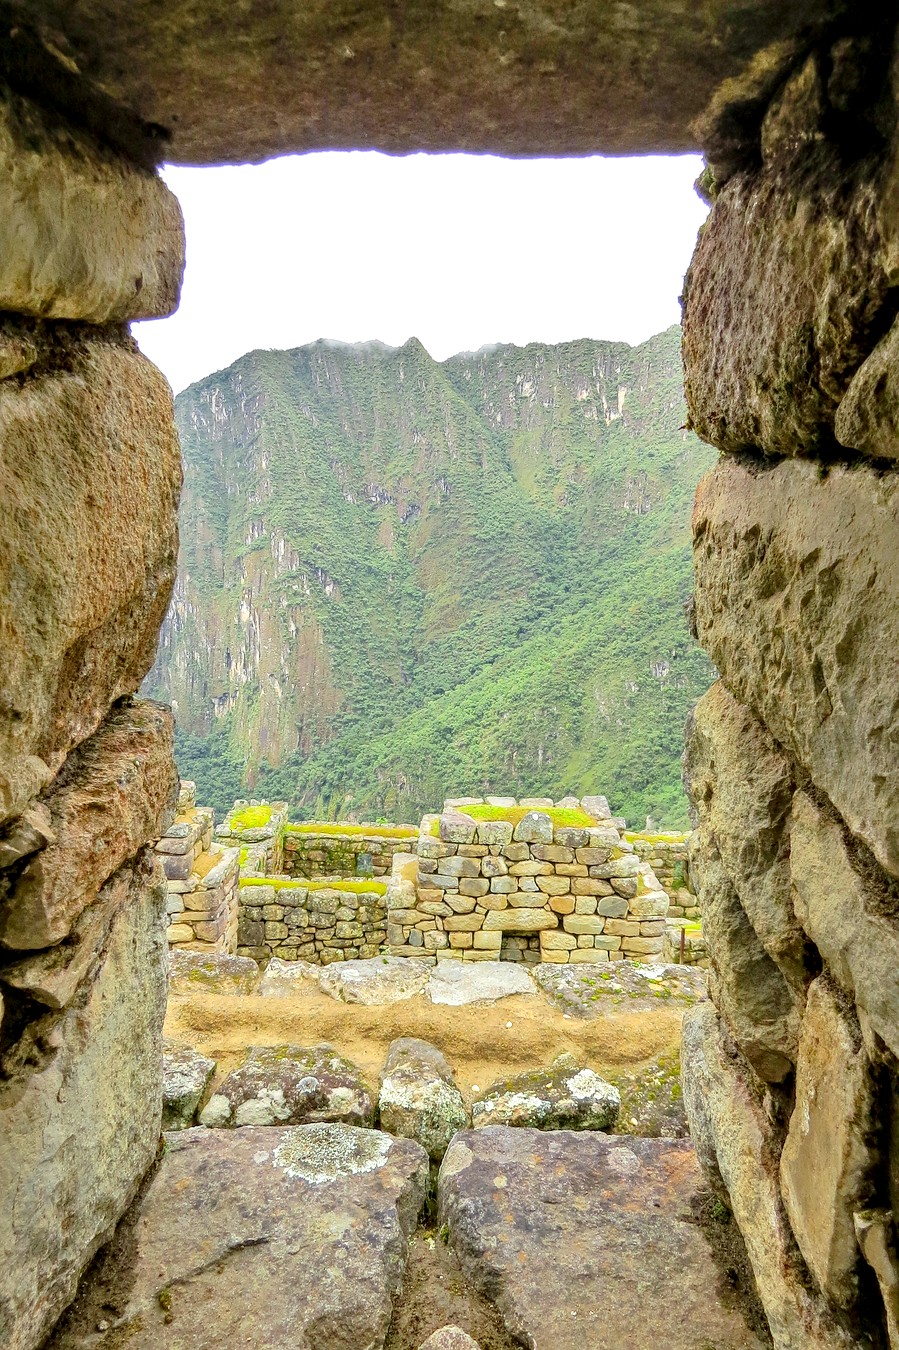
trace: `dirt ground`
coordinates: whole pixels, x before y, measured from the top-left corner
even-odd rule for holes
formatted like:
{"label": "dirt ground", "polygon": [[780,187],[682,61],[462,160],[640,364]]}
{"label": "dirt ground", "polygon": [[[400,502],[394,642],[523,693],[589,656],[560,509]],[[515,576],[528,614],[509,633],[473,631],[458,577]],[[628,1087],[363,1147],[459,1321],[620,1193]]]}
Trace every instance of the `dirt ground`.
{"label": "dirt ground", "polygon": [[410,1035],[435,1043],[453,1067],[462,1091],[473,1098],[498,1079],[548,1064],[563,1051],[570,1051],[599,1073],[616,1082],[622,1072],[630,1074],[662,1057],[678,1057],[683,1007],[656,1006],[650,1011],[609,1012],[588,1021],[564,1014],[539,995],[515,995],[491,1004],[450,1007],[433,1004],[424,996],[375,1007],[338,1002],[311,985],[290,997],[226,996],[203,993],[170,997],[165,1032],[173,1040],[190,1044],[219,1062],[213,1087],[242,1060],[248,1046],[328,1042],[362,1069],[374,1089],[392,1039]]}

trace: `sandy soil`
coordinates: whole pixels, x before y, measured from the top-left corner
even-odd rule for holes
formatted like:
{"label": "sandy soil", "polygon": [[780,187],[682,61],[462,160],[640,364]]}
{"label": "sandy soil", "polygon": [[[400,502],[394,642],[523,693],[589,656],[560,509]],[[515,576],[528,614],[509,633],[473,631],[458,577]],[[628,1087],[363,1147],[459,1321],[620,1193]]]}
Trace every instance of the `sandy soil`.
{"label": "sandy soil", "polygon": [[454,1068],[461,1088],[469,1094],[511,1074],[549,1064],[558,1054],[569,1050],[598,1072],[616,1078],[622,1069],[633,1070],[679,1049],[683,1008],[657,1007],[649,1011],[611,1012],[588,1021],[565,1015],[539,996],[515,995],[489,1005],[436,1006],[423,996],[376,1007],[341,1003],[311,985],[289,998],[203,994],[170,997],[165,1033],[179,1042],[189,1043],[218,1061],[217,1083],[240,1062],[248,1046],[327,1041],[361,1068],[375,1088],[391,1040],[401,1036],[418,1036],[438,1046]]}

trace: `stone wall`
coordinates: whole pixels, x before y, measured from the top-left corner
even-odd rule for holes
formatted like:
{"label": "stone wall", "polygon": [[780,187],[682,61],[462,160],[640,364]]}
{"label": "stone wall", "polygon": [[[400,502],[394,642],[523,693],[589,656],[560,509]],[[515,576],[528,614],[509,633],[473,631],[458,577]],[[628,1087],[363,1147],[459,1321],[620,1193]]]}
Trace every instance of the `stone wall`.
{"label": "stone wall", "polygon": [[281,874],[283,870],[283,841],[288,812],[287,803],[237,799],[233,805],[227,819],[215,828],[214,837],[216,843],[225,848],[237,847],[245,860],[251,853],[253,870],[269,875]]}
{"label": "stone wall", "polygon": [[462,806],[423,820],[414,856],[395,858],[394,875],[388,894],[388,939],[393,955],[468,960],[531,959],[532,945],[508,940],[536,937],[539,961],[555,963],[590,963],[629,958],[658,958],[663,950],[668,899],[648,863],[641,860],[608,817],[593,816],[593,826],[575,827],[553,824],[549,799],[500,799],[518,820],[478,820],[465,813],[465,806],[476,808],[480,803],[464,798]]}
{"label": "stone wall", "polygon": [[137,132],[130,151],[105,144],[80,116],[67,121],[60,85],[51,110],[39,107],[3,81],[0,94],[0,949],[0,1342],[12,1350],[35,1348],[73,1296],[82,1270],[111,1232],[157,1152],[161,1111],[161,1034],[165,1003],[164,885],[151,842],[167,829],[177,800],[170,711],[132,698],[151,664],[174,579],[181,472],[170,391],[163,377],[138,351],[126,323],[168,313],[176,307],[183,263],[182,225],[178,203],[149,165],[149,137]]}
{"label": "stone wall", "polygon": [[283,860],[281,870],[290,876],[311,878],[325,876],[357,877],[372,876],[385,876],[390,873],[394,855],[408,850],[418,834],[414,827],[408,827],[404,836],[398,836],[399,826],[390,834],[380,833],[377,826],[366,827],[365,832],[339,833],[339,827],[318,832],[312,827],[287,825],[283,838]]}
{"label": "stone wall", "polygon": [[254,878],[243,879],[239,893],[238,955],[264,959],[275,956],[283,960],[304,960],[323,964],[378,955],[386,940],[386,884],[373,880],[348,890],[346,879],[336,878],[307,884],[286,878]]}
{"label": "stone wall", "polygon": [[852,26],[792,50],[776,78],[726,89],[704,123],[711,211],[684,287],[684,346],[690,423],[725,454],[699,487],[694,514],[696,632],[721,675],[696,709],[688,734],[685,776],[699,822],[699,877],[713,1001],[687,1016],[684,1046],[684,1092],[696,1148],[742,1231],[777,1350],[899,1345],[899,1268],[895,1222],[899,1152],[895,1104],[899,1081],[899,445],[895,277],[899,243],[896,42],[886,10],[881,31],[858,34]]}
{"label": "stone wall", "polygon": [[213,842],[214,815],[212,809],[195,806],[195,784],[182,781],[176,818],[156,845],[166,878],[168,928],[167,935],[169,945],[194,950],[234,951],[237,939],[239,848],[224,848]]}

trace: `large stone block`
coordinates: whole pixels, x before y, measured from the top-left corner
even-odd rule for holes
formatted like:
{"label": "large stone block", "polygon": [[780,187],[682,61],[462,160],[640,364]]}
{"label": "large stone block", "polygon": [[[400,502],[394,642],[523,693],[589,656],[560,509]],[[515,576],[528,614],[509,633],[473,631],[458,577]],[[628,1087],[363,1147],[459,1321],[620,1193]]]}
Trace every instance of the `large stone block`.
{"label": "large stone block", "polygon": [[181,471],[170,389],[161,374],[125,340],[75,338],[44,372],[22,385],[0,381],[0,722],[0,822],[21,813],[30,798],[58,770],[67,753],[96,729],[115,700],[133,692],[149,669],[174,579],[177,548],[177,507]]}
{"label": "large stone block", "polygon": [[795,1103],[780,1163],[781,1189],[793,1232],[811,1272],[825,1295],[841,1306],[850,1307],[858,1297],[860,1257],[853,1220],[854,1211],[862,1208],[874,1193],[877,1156],[871,1149],[874,1136],[874,1086],[857,1019],[844,1009],[825,977],[819,977],[810,987],[800,1035]]}
{"label": "large stone block", "polygon": [[158,704],[140,701],[115,708],[99,729],[70,755],[47,796],[54,839],[28,862],[0,906],[0,945],[20,949],[38,949],[62,941],[85,908],[92,905],[102,884],[118,867],[165,828],[177,804],[178,778],[173,759],[173,719],[169,710]]}
{"label": "large stone block", "polygon": [[862,467],[832,469],[824,476],[814,464],[792,460],[767,468],[724,459],[699,483],[694,514],[697,625],[700,639],[733,695],[752,709],[831,801],[854,833],[870,847],[884,868],[899,877],[899,758],[894,735],[899,716],[899,492],[899,474]]}
{"label": "large stone block", "polygon": [[153,1160],[158,1143],[161,1113],[162,1024],[165,1008],[164,885],[154,880],[114,920],[95,977],[88,979],[70,1007],[62,1014],[48,1014],[27,1026],[17,1045],[5,1053],[3,1085],[0,1095],[0,1215],[0,1338],[10,1350],[33,1350],[75,1294],[80,1275],[100,1245],[106,1242]]}
{"label": "large stone block", "polygon": [[687,1012],[683,1023],[682,1076],[685,1108],[698,1155],[715,1187],[725,1189],[737,1224],[743,1236],[776,1350],[857,1350],[858,1340],[843,1330],[835,1320],[831,1309],[807,1288],[807,1276],[796,1259],[791,1231],[782,1205],[771,1147],[771,1124],[737,1055],[729,1054],[716,1010],[706,1002]]}
{"label": "large stone block", "polygon": [[852,996],[859,1010],[894,1054],[899,1055],[899,922],[896,917],[896,888],[863,853],[847,843],[844,828],[834,814],[802,790],[794,798],[791,840],[791,871],[796,914],[815,943],[835,979]]}
{"label": "large stone block", "polygon": [[[705,439],[731,453],[756,448],[778,455],[811,455],[833,446],[836,410],[855,373],[894,316],[889,296],[896,259],[896,216],[890,163],[871,154],[846,155],[840,137],[857,144],[856,109],[843,121],[828,99],[819,70],[828,65],[813,54],[788,82],[768,112],[761,138],[762,168],[735,175],[719,193],[701,235],[685,282],[683,323],[687,399],[691,426]],[[857,49],[868,114],[885,84],[882,54],[874,43],[866,52]]]}
{"label": "large stone block", "polygon": [[793,767],[759,720],[718,682],[698,701],[688,727],[684,771],[685,784],[699,817],[700,847],[705,852],[716,852],[757,936],[788,982],[799,992],[807,982],[807,940],[794,914],[790,890],[789,847],[789,815],[794,790]]}
{"label": "large stone block", "polygon": [[137,168],[81,132],[49,118],[31,101],[7,94],[0,102],[0,310],[48,318],[84,320],[95,324],[158,317],[172,313],[177,308],[184,262],[184,228],[178,200],[154,172]]}

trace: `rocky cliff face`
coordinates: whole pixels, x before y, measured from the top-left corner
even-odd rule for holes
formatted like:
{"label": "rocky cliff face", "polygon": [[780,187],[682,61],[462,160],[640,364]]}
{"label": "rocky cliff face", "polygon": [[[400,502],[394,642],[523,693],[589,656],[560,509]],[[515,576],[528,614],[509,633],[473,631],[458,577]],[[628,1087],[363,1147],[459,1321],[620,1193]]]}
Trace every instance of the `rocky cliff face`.
{"label": "rocky cliff face", "polygon": [[682,607],[689,593],[688,501],[712,454],[683,429],[678,329],[638,347],[592,341],[493,349],[436,363],[415,339],[400,349],[323,343],[290,352],[255,352],[188,390],[176,402],[185,463],[180,574],[148,690],[175,703],[180,730],[180,764],[199,781],[203,798],[225,804],[242,786],[262,788],[320,811],[413,817],[454,788],[562,792],[601,781],[625,812],[683,819],[678,762],[683,721],[712,674],[688,634]]}

